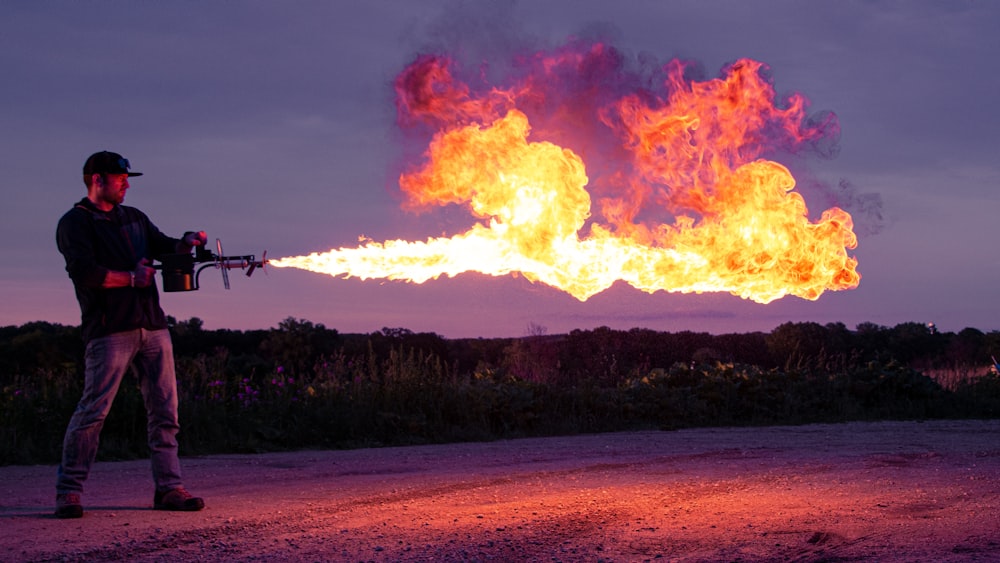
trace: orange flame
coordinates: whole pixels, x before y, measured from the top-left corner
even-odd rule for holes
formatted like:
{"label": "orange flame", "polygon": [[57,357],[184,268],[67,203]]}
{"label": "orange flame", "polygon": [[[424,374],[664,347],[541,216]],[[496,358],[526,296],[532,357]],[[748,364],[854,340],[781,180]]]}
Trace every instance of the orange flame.
{"label": "orange flame", "polygon": [[[518,86],[505,90],[494,88],[477,98],[469,86],[453,78],[448,61],[425,56],[409,67],[398,80],[400,125],[436,128],[423,168],[401,175],[400,186],[411,209],[452,204],[465,205],[478,220],[466,233],[420,241],[365,242],[362,246],[270,261],[275,267],[294,267],[336,276],[405,280],[417,283],[472,271],[497,276],[517,273],[585,300],[621,280],[644,292],[728,292],[763,304],[790,294],[815,301],[825,290],[849,289],[858,286],[857,261],[846,253],[857,246],[851,215],[836,207],[827,210],[813,223],[789,169],[761,156],[770,150],[790,150],[836,134],[836,118],[809,124],[804,97],[793,96],[779,109],[772,86],[761,77],[762,63],[742,59],[728,68],[723,78],[701,82],[684,79],[686,65],[675,60],[664,67],[666,95],[657,97],[642,89],[610,98],[589,85],[559,99],[567,75],[620,70],[618,54],[599,44],[586,51],[572,50],[527,61],[531,71]],[[583,158],[564,145],[576,142],[605,163],[597,178],[589,178]],[[538,114],[542,130],[533,132],[527,113]],[[596,195],[601,220],[592,218],[592,193]],[[605,152],[599,148],[609,137],[617,143]]]}

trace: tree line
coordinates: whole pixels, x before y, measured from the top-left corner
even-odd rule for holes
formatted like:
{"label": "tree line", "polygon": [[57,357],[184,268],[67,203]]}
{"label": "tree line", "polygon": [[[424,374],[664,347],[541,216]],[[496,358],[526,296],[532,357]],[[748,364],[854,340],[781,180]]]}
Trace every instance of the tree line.
{"label": "tree line", "polygon": [[[938,331],[933,325],[911,322],[889,327],[864,322],[852,330],[840,323],[784,323],[768,333],[720,334],[598,328],[553,335],[534,325],[523,338],[450,338],[393,327],[367,334],[344,334],[308,320],[288,318],[269,330],[206,330],[199,318],[171,319],[181,403],[182,453],[209,453],[311,447],[355,447],[636,429],[715,425],[782,424],[889,418],[995,417],[1000,415],[1000,380],[991,364],[1000,353],[1000,333],[967,328],[956,333]],[[0,464],[57,461],[61,434],[81,391],[83,348],[78,327],[41,322],[0,328]],[[145,416],[136,384],[123,385],[102,436],[102,456],[116,458],[143,457]]]}

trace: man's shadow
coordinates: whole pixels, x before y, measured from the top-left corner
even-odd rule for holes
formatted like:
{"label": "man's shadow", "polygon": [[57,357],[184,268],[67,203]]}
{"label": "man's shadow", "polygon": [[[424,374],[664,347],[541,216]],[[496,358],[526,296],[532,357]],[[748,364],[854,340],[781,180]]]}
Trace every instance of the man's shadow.
{"label": "man's shadow", "polygon": [[[55,505],[50,506],[27,506],[23,507],[17,506],[12,507],[8,506],[0,506],[0,519],[30,518],[53,519],[57,519],[55,515]],[[84,509],[84,518],[88,513],[95,512],[149,511],[153,511],[152,505],[138,506],[106,506],[86,506]]]}

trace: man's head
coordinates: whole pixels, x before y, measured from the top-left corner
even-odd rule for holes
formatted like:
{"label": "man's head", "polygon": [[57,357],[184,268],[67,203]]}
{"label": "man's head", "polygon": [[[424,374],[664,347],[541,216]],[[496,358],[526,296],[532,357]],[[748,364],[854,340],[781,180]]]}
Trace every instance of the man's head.
{"label": "man's head", "polygon": [[87,160],[83,168],[83,177],[88,190],[88,197],[100,208],[106,210],[123,201],[125,193],[129,186],[128,177],[141,176],[141,172],[130,172],[130,162],[119,154],[107,151],[102,151],[93,154]]}
{"label": "man's head", "polygon": [[130,166],[129,161],[117,153],[106,151],[102,151],[92,154],[86,161],[83,168],[84,182],[89,184],[90,178],[95,174],[124,174],[130,177],[137,176],[141,176],[142,172],[129,172]]}

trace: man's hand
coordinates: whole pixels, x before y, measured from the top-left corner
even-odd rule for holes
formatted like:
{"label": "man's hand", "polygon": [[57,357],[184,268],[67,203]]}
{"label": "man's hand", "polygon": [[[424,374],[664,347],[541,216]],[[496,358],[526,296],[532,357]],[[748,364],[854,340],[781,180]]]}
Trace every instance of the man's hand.
{"label": "man's hand", "polygon": [[199,231],[197,232],[189,232],[185,234],[182,240],[182,243],[190,247],[203,246],[207,243],[207,234],[203,231]]}
{"label": "man's hand", "polygon": [[130,273],[134,278],[134,287],[146,288],[155,282],[155,276],[156,270],[152,267],[149,266],[150,262],[148,259],[144,258],[137,263],[135,270]]}

